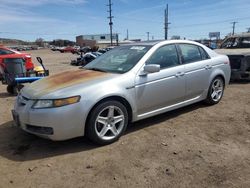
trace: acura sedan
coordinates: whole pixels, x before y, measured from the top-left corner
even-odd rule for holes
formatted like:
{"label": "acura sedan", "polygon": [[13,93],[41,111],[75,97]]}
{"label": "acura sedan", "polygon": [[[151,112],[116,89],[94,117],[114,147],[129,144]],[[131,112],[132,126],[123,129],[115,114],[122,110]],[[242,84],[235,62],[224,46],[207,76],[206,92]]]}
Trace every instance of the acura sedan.
{"label": "acura sedan", "polygon": [[74,71],[67,71],[37,81],[23,88],[17,98],[12,114],[17,126],[30,133],[46,138],[54,140],[64,140],[85,135],[94,142],[100,144],[109,144],[119,139],[126,129],[127,125],[131,122],[133,122],[198,102],[203,101],[210,105],[217,104],[222,98],[225,86],[229,83],[230,77],[230,69],[228,56],[220,55],[206,47],[198,43],[190,41],[175,40],[177,41],[165,41],[136,43],[118,47],[104,54],[81,69]]}

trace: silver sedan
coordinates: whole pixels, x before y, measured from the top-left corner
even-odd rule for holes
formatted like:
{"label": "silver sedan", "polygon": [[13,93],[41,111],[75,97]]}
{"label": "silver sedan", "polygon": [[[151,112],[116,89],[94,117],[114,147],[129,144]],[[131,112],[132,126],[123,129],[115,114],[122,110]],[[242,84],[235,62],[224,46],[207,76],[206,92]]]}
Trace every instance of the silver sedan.
{"label": "silver sedan", "polygon": [[143,42],[117,47],[101,56],[86,66],[76,71],[68,71],[39,80],[23,88],[21,92],[18,96],[12,114],[17,126],[30,133],[46,138],[54,140],[63,140],[86,135],[90,139],[99,144],[109,144],[119,139],[126,129],[128,123],[133,122],[198,102],[203,101],[211,105],[216,104],[221,100],[225,86],[229,83],[230,77],[230,69],[228,57],[224,55],[220,55],[197,42],[177,40],[173,41]]}

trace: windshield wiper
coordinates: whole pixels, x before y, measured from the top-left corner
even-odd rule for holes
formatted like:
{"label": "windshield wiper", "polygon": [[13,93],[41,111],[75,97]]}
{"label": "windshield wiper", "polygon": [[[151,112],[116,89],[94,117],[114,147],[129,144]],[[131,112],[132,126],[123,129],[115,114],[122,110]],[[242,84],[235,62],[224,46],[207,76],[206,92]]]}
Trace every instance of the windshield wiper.
{"label": "windshield wiper", "polygon": [[94,68],[86,68],[84,69],[90,70],[102,72],[108,72],[104,70],[103,69],[95,68]]}

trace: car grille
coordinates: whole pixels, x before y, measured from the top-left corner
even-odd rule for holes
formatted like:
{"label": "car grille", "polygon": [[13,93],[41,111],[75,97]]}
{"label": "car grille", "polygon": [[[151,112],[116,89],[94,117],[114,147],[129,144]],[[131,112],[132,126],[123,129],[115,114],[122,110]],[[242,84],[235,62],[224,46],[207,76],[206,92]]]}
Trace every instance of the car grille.
{"label": "car grille", "polygon": [[35,126],[27,124],[26,127],[26,129],[30,131],[31,132],[40,134],[49,135],[53,135],[54,133],[54,132],[53,128],[49,127],[45,127]]}
{"label": "car grille", "polygon": [[229,56],[230,63],[231,69],[240,69],[241,68],[241,64],[243,56]]}

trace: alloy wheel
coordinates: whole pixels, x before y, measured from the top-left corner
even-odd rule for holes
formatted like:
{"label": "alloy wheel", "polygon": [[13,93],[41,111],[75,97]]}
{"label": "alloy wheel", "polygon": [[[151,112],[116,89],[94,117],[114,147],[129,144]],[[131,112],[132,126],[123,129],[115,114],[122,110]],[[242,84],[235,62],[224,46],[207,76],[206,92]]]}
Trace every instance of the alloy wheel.
{"label": "alloy wheel", "polygon": [[212,88],[211,97],[213,101],[218,102],[221,98],[223,94],[224,85],[222,80],[218,78],[214,80],[212,84]]}
{"label": "alloy wheel", "polygon": [[119,107],[115,106],[108,106],[102,110],[101,111],[98,115],[95,121],[95,129],[96,133],[100,139],[105,140],[111,140],[117,137],[122,131],[125,124],[125,117],[123,112]]}

